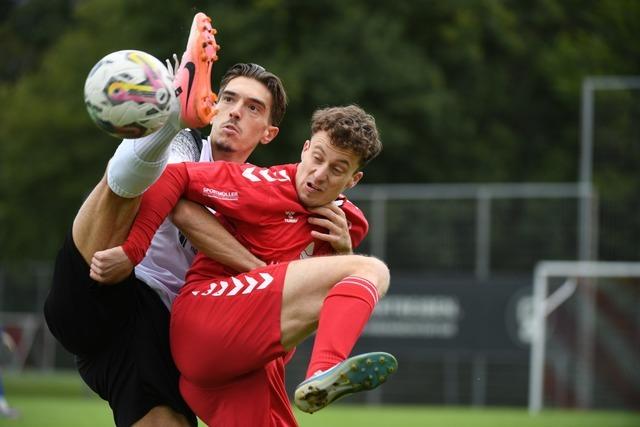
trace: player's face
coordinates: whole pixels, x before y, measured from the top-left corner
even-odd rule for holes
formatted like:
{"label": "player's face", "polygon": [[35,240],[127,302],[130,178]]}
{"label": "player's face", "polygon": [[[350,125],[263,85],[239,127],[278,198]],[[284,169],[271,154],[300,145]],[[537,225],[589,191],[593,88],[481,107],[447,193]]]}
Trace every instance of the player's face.
{"label": "player's face", "polygon": [[330,138],[325,131],[320,131],[312,136],[311,140],[305,142],[302,153],[301,160],[296,173],[296,188],[300,202],[307,207],[315,207],[322,206],[334,200],[345,190],[354,186],[361,178],[363,173],[358,171],[359,157],[350,151],[341,149],[331,144]]}
{"label": "player's face", "polygon": [[220,94],[216,105],[217,113],[212,120],[211,139],[215,160],[225,160],[239,162],[244,162],[259,143],[266,144],[272,140],[278,134],[278,128],[270,124],[270,117],[272,97],[268,89],[259,81],[245,77],[237,77],[230,81]]}

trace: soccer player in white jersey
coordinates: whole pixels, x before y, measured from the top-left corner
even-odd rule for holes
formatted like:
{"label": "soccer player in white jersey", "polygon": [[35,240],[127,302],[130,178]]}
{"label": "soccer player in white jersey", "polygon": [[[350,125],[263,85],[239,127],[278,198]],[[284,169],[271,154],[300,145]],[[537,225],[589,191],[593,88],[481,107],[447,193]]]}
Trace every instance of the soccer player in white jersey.
{"label": "soccer player in white jersey", "polygon": [[[244,163],[258,144],[268,144],[277,134],[279,124],[285,112],[286,104],[286,94],[278,77],[256,64],[241,63],[230,68],[221,81],[219,102],[233,103],[234,107],[228,114],[214,116],[211,135],[204,141],[200,141],[197,132],[183,130],[173,139],[168,163],[191,161],[208,162],[216,160]],[[186,236],[178,230],[170,220],[166,220],[156,234],[146,257],[135,269],[136,276],[156,291],[168,308],[184,283],[185,274],[192,262],[197,251]],[[187,234],[195,240],[208,237],[208,243],[202,243],[214,258],[236,271],[246,271],[265,264],[241,245],[214,220],[210,218],[211,214],[198,205],[193,204],[187,208],[191,213],[190,220],[183,225]],[[258,108],[264,109],[257,122],[254,116]],[[263,119],[268,118],[269,125],[264,129]],[[254,121],[260,125],[254,127]]]}
{"label": "soccer player in white jersey", "polygon": [[[276,76],[253,64],[242,64],[232,67],[221,83],[219,99],[235,103],[227,117],[213,116],[215,97],[211,89],[211,72],[218,50],[210,18],[199,12],[194,18],[188,43],[174,81],[179,102],[167,124],[160,130],[144,138],[123,141],[109,163],[106,174],[83,203],[56,260],[52,287],[45,303],[44,312],[50,330],[66,349],[75,355],[79,372],[88,386],[109,403],[117,426],[196,426],[197,420],[180,395],[178,388],[178,373],[170,354],[168,336],[170,304],[190,259],[192,249],[180,241],[178,232],[169,225],[154,247],[154,251],[134,276],[116,266],[111,269],[116,278],[109,286],[99,284],[93,279],[103,273],[99,268],[89,269],[94,252],[123,243],[136,214],[141,194],[158,178],[171,156],[182,149],[189,133],[182,133],[170,149],[171,143],[182,127],[199,128],[211,124],[211,157],[243,163],[257,145],[269,143],[278,133],[278,125],[284,114],[286,97],[280,81]],[[229,262],[232,269],[243,270],[262,263],[231,238],[213,219],[212,214],[190,206],[195,225],[187,235],[206,224],[217,228],[202,239],[216,236],[215,240],[229,246],[218,254],[220,262]],[[211,159],[206,145],[199,158],[204,161]],[[238,250],[231,261],[230,250]]]}

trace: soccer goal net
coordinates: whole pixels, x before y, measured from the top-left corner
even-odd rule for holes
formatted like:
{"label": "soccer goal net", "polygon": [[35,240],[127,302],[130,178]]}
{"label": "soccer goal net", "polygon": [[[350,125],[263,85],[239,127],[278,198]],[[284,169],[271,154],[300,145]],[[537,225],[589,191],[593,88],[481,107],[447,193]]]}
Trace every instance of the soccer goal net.
{"label": "soccer goal net", "polygon": [[640,262],[541,261],[535,268],[533,286],[533,313],[529,384],[529,411],[533,414],[538,413],[544,407],[560,407],[640,409]]}

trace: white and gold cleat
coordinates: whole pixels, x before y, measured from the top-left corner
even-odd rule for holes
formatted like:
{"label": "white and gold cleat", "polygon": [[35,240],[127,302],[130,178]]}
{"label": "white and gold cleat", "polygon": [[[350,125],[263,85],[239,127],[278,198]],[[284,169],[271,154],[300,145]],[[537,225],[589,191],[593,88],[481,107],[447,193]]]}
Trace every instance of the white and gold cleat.
{"label": "white and gold cleat", "polygon": [[323,372],[318,372],[298,385],[295,391],[294,400],[296,406],[301,410],[308,413],[313,413],[325,407],[337,399],[350,394],[373,389],[379,386],[386,381],[388,377],[396,371],[398,364],[396,359],[393,355],[383,352],[374,352],[353,356]]}

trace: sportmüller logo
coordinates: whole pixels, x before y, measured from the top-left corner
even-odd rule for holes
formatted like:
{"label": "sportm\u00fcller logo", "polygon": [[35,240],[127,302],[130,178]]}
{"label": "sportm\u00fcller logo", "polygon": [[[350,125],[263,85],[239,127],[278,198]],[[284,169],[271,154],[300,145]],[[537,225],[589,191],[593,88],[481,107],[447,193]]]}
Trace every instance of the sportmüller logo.
{"label": "sportm\u00fcller logo", "polygon": [[202,194],[207,197],[217,199],[226,200],[230,200],[234,201],[239,199],[239,193],[236,191],[222,191],[206,187],[203,187]]}

